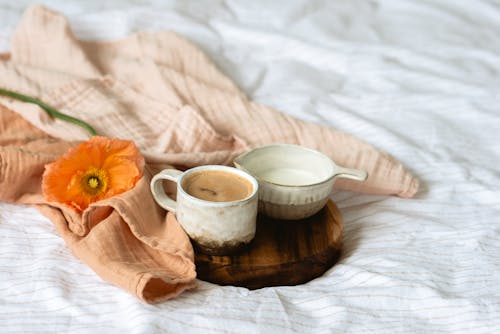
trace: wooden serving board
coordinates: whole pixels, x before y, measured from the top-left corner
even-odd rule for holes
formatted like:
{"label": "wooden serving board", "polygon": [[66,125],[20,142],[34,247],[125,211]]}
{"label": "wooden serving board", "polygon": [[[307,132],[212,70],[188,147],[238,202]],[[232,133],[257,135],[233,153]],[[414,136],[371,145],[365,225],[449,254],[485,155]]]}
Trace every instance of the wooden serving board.
{"label": "wooden serving board", "polygon": [[342,230],[343,226],[341,214],[333,201],[329,200],[326,206],[317,214],[309,218],[298,221],[280,221],[259,215],[257,225],[256,236],[247,249],[235,255],[229,256],[215,256],[207,255],[197,252],[195,258],[197,273],[199,279],[222,285],[230,285],[246,287],[250,289],[256,289],[271,286],[302,284],[321,275],[338,261],[340,256],[342,244]]}

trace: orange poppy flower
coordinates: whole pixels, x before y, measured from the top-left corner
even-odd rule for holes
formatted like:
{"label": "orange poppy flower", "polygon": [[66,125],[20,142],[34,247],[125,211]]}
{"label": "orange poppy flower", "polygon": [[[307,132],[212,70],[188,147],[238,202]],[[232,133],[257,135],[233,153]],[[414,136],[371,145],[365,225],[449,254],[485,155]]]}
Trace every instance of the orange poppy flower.
{"label": "orange poppy flower", "polygon": [[144,160],[135,144],[131,141],[95,136],[89,140],[70,150],[54,162],[45,166],[42,182],[42,190],[46,200],[66,204],[80,212],[86,209],[92,203],[121,193],[133,188],[142,175]]}

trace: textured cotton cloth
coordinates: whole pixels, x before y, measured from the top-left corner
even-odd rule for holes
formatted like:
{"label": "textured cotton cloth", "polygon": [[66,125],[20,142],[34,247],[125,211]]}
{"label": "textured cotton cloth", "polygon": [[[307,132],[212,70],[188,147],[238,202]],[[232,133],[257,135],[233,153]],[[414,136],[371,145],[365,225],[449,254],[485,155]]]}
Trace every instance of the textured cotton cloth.
{"label": "textured cotton cloth", "polygon": [[74,254],[93,269],[104,279],[136,295],[145,302],[158,302],[175,296],[187,289],[195,286],[194,252],[189,240],[171,212],[165,217],[164,211],[157,206],[149,190],[150,175],[147,171],[132,190],[91,205],[82,214],[78,214],[70,208],[56,203],[47,204],[41,193],[41,176],[45,166],[79,143],[52,138],[34,127],[12,111],[0,105],[0,198],[5,201],[32,204],[36,204],[40,211],[50,218],[58,231]]}
{"label": "textured cotton cloth", "polygon": [[[123,40],[109,43],[79,41],[73,35],[65,18],[41,6],[32,6],[26,12],[13,36],[10,54],[3,55],[0,64],[0,87],[37,97],[61,111],[81,119],[92,125],[100,135],[133,140],[141,150],[148,165],[145,175],[133,190],[90,206],[81,216],[55,203],[45,203],[40,194],[40,180],[44,164],[54,160],[77,142],[89,138],[85,131],[71,124],[50,118],[39,107],[2,97],[0,101],[5,107],[0,110],[2,128],[0,156],[0,199],[11,202],[36,204],[52,220],[72,251],[106,280],[123,288],[148,302],[156,302],[173,296],[194,285],[193,251],[186,236],[172,214],[166,215],[153,201],[148,186],[150,175],[170,165],[186,168],[204,164],[230,164],[236,155],[255,146],[277,142],[298,144],[322,151],[341,166],[368,170],[369,178],[364,182],[337,180],[336,188],[368,193],[412,197],[418,189],[418,182],[399,162],[368,144],[345,133],[315,124],[301,121],[250,101],[230,80],[222,74],[198,48],[174,33],[137,33]],[[31,125],[20,119],[12,111],[29,121]]]}

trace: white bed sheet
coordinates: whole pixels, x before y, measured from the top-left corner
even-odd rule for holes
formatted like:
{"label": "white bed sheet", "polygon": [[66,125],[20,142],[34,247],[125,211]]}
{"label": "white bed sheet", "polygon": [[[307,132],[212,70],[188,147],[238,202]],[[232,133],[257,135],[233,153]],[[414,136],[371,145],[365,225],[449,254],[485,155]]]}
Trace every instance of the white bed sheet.
{"label": "white bed sheet", "polygon": [[[127,293],[105,282],[72,255],[49,221],[32,208],[0,203],[0,332],[5,333],[309,333],[500,333],[500,3],[492,1],[324,1],[204,1],[200,2],[150,1],[52,1],[42,2],[66,15],[78,38],[105,40],[119,38],[139,30],[174,30],[200,45],[253,99],[300,118],[329,125],[355,135],[394,155],[422,180],[421,189],[413,200],[336,191],[332,196],[345,218],[344,253],[339,263],[319,278],[301,286],[268,288],[252,291],[200,282],[199,288],[160,305],[146,305]],[[22,12],[31,1],[0,1],[0,50],[7,50],[9,38]]]}

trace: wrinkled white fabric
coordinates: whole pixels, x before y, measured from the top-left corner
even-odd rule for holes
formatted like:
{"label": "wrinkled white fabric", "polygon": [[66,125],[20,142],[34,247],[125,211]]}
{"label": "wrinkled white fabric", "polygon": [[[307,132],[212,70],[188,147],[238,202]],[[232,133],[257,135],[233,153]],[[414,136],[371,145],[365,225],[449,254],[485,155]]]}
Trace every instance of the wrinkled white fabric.
{"label": "wrinkled white fabric", "polygon": [[[72,256],[50,222],[34,209],[0,203],[0,333],[68,332],[75,333],[192,333],[491,333],[500,332],[500,91],[500,3],[492,1],[306,1],[269,2],[203,1],[199,2],[153,1],[51,1],[44,4],[65,14],[78,37],[95,40],[118,39],[138,30],[174,30],[197,44],[256,101],[302,119],[326,124],[357,136],[392,154],[421,179],[421,191],[412,199],[335,192],[333,196],[345,219],[344,253],[339,263],[319,278],[301,286],[268,288],[252,291],[200,282],[199,288],[159,305],[145,305],[134,297],[98,278],[91,270]],[[29,1],[0,2],[0,50],[7,50],[10,36]]]}

